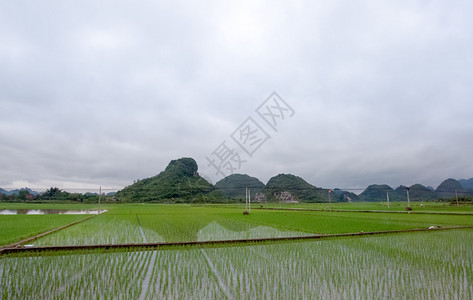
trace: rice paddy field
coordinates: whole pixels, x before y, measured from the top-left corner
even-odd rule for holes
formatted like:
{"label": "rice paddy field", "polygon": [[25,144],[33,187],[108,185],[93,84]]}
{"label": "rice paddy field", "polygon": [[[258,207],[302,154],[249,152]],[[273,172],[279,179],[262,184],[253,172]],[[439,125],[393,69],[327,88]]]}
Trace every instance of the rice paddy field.
{"label": "rice paddy field", "polygon": [[[473,299],[473,229],[465,228],[364,236],[259,242],[182,246],[176,245],[156,248],[132,247],[111,251],[102,249],[59,251],[24,252],[0,255],[0,299],[9,299],[257,299],[439,299]],[[278,210],[252,209],[250,215],[243,215],[244,205],[221,205],[205,206],[177,205],[107,205],[105,213],[93,216],[75,225],[47,235],[29,243],[36,247],[51,246],[180,242],[252,239],[379,231],[458,227],[473,225],[473,216],[471,206],[454,207],[446,204],[424,204],[422,214],[400,212],[365,212],[365,210],[380,211],[379,204],[361,203],[347,205],[335,211],[325,210],[328,204],[300,205],[285,205],[280,208],[303,208],[308,210]],[[88,217],[81,215],[0,215],[0,223],[7,234],[0,235],[0,248],[43,231]],[[34,209],[51,207],[42,204],[28,207]],[[33,217],[41,217],[44,222],[39,222]]]}

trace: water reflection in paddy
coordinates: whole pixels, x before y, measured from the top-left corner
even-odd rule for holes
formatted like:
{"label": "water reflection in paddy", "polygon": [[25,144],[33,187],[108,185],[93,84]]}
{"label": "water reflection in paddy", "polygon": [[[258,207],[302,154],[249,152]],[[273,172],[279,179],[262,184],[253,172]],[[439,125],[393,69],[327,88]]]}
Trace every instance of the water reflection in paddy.
{"label": "water reflection in paddy", "polygon": [[35,215],[58,214],[63,214],[82,215],[95,214],[95,215],[103,213],[107,211],[108,210],[80,210],[60,209],[0,209],[0,215]]}
{"label": "water reflection in paddy", "polygon": [[258,226],[245,230],[237,231],[233,231],[228,229],[214,221],[213,221],[199,231],[197,237],[197,241],[224,240],[253,239],[263,238],[284,237],[288,237],[301,236],[312,235],[308,233],[297,231],[282,231],[272,227],[266,226]]}

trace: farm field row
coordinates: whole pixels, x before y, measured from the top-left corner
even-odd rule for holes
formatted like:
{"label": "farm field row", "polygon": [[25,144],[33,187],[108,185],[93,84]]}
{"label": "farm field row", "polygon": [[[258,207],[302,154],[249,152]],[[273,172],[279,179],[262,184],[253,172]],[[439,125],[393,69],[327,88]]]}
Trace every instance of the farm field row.
{"label": "farm field row", "polygon": [[90,217],[86,215],[0,215],[0,246],[5,246],[36,235],[47,231]]}
{"label": "farm field row", "polygon": [[[263,205],[264,208],[291,208],[314,209],[331,210],[329,209],[342,210],[358,210],[379,211],[383,211],[406,212],[405,209],[409,204],[406,202],[394,202],[390,202],[389,207],[387,202],[355,202],[347,203],[349,202],[337,203],[287,203],[283,204],[275,203],[268,203]],[[473,213],[473,205],[462,204],[458,206],[454,204],[438,202],[423,202],[411,201],[410,205],[414,212],[446,212]],[[262,205],[258,205],[254,207],[259,207]]]}
{"label": "farm field row", "polygon": [[349,238],[338,238],[315,241],[265,244],[234,247],[185,248],[179,247],[165,250],[110,253],[89,252],[81,253],[65,253],[39,257],[23,257],[7,256],[0,259],[0,299],[23,299],[106,298],[110,297],[126,299],[192,299],[196,298],[213,299],[264,299],[333,298],[342,299],[365,298],[406,298],[410,299],[429,298],[469,299],[473,298],[473,229],[441,231]]}
{"label": "farm field row", "polygon": [[[350,202],[322,203],[252,203],[252,208],[257,209],[261,207],[266,208],[297,208],[320,209],[372,210],[381,210],[404,211],[407,206],[407,202],[397,202],[390,202],[389,208],[386,202]],[[72,203],[68,204],[50,203],[0,203],[0,209],[98,209],[98,204],[76,204]],[[441,202],[423,202],[411,201],[411,206],[414,211],[433,212],[473,212],[473,204],[463,204],[459,205]],[[102,204],[102,209],[109,209],[123,211],[131,207],[135,210],[141,206],[146,208],[142,210],[143,214],[148,206],[161,206],[161,204]],[[183,204],[178,206],[190,206],[195,207],[199,206],[206,207],[218,207],[237,208],[241,210],[245,209],[245,203],[237,203],[233,204],[209,204],[191,205]],[[176,205],[166,205],[163,206],[175,206]],[[423,207],[419,206],[423,203]]]}
{"label": "farm field row", "polygon": [[[325,211],[281,211],[253,209],[250,215],[242,215],[242,207],[222,205],[216,206],[168,205],[108,205],[108,212],[42,238],[34,242],[34,246],[49,246],[163,242],[195,241],[295,236],[314,234],[322,234],[398,230],[418,228],[427,228],[431,226],[473,226],[473,215],[402,214],[396,213],[331,212]],[[18,240],[16,232],[21,225],[30,226],[31,232],[38,232],[37,223],[27,218],[42,217],[52,222],[61,218],[58,214],[48,216],[0,216],[0,221],[13,231],[6,231],[4,240]],[[65,216],[71,221],[85,216]]]}
{"label": "farm field row", "polygon": [[162,215],[110,215],[104,214],[93,218],[84,222],[41,238],[34,242],[34,246],[55,246],[78,245],[113,244],[169,242],[203,241],[214,240],[279,237],[309,235],[305,232],[281,230],[269,226],[257,225],[241,221],[200,215],[194,218]]}

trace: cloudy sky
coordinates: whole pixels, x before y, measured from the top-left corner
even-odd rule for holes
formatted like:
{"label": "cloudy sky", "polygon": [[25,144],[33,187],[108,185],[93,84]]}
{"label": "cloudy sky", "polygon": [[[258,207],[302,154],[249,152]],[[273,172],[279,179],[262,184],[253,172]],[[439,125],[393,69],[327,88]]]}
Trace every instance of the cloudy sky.
{"label": "cloudy sky", "polygon": [[[0,187],[66,188],[122,188],[137,179],[153,176],[163,170],[171,159],[193,157],[199,165],[199,172],[215,184],[232,165],[235,173],[246,173],[264,181],[279,173],[293,173],[320,187],[363,188],[372,183],[386,183],[393,187],[418,183],[435,187],[446,178],[473,178],[472,150],[473,146],[473,5],[470,1],[91,1],[0,1]],[[274,91],[282,98],[270,97]]]}

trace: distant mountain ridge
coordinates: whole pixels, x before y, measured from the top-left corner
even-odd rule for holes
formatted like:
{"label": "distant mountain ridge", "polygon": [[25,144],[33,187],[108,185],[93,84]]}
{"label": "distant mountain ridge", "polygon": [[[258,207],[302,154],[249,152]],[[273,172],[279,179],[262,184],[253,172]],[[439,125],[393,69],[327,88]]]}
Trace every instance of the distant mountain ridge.
{"label": "distant mountain ridge", "polygon": [[[436,199],[436,192],[420,184],[414,184],[409,188],[409,192],[410,198],[414,201],[421,201],[425,200]],[[406,194],[406,199],[407,197],[407,193],[408,192],[404,191]]]}
{"label": "distant mountain ridge", "polygon": [[[233,174],[222,179],[213,185],[199,175],[197,162],[189,157],[172,160],[164,170],[155,176],[137,181],[117,192],[108,195],[118,202],[207,202],[223,202],[244,201],[246,187],[251,191],[252,201],[261,202],[318,202],[387,201],[388,197],[390,201],[406,201],[408,192],[410,201],[422,201],[468,197],[473,196],[473,178],[456,180],[452,178],[445,179],[436,189],[418,184],[407,187],[402,185],[394,189],[386,184],[374,184],[370,185],[358,195],[353,193],[335,188],[331,189],[316,187],[300,177],[292,174],[279,174],[270,178],[266,185],[257,178],[244,174]],[[15,200],[15,196],[23,192],[36,197],[43,194],[27,188],[17,189],[9,191],[0,188],[0,201],[7,200]]]}
{"label": "distant mountain ridge", "polygon": [[369,186],[361,193],[360,192],[359,199],[361,201],[368,201],[372,202],[377,201],[385,201],[389,198],[392,201],[398,201],[398,192],[395,192],[389,185],[385,184],[373,184]]}
{"label": "distant mountain ridge", "polygon": [[264,191],[265,185],[258,179],[245,174],[233,174],[224,178],[217,182],[214,186],[216,191],[220,192],[227,197],[231,199],[245,199],[246,188],[249,188],[252,194],[255,195]]}
{"label": "distant mountain ridge", "polygon": [[391,201],[407,201],[407,192],[409,192],[409,198],[413,201],[423,201],[443,199],[447,199],[458,196],[461,197],[473,195],[473,192],[465,190],[458,180],[450,178],[443,181],[434,191],[420,184],[415,184],[409,187],[403,186],[399,186],[398,188],[394,189],[387,185],[371,185],[360,194],[359,197],[361,201],[386,201],[388,196]]}
{"label": "distant mountain ridge", "polygon": [[8,191],[4,189],[0,188],[0,194],[3,194],[8,196],[13,195],[17,195],[21,193],[19,192],[26,191],[30,194],[36,196],[40,194],[39,192],[31,190],[30,188],[24,187],[26,188],[16,189]]}
{"label": "distant mountain ridge", "polygon": [[466,190],[462,186],[459,181],[455,180],[456,179],[449,178],[441,183],[437,188],[435,191],[437,194],[439,198],[450,198],[455,196],[459,194],[462,195],[467,194]]}
{"label": "distant mountain ridge", "polygon": [[471,179],[462,179],[458,180],[459,182],[465,190],[472,190],[473,192],[473,178],[469,178]]}

